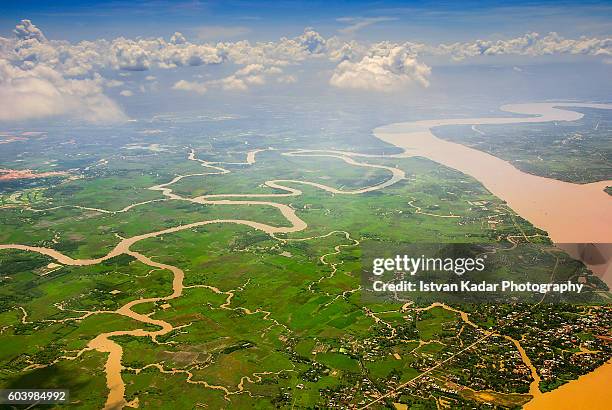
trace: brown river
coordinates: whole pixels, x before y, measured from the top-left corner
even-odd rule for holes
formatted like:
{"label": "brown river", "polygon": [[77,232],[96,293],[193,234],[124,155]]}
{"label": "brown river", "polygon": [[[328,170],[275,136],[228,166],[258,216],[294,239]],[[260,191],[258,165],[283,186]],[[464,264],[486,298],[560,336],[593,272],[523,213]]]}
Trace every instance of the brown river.
{"label": "brown river", "polygon": [[612,267],[610,263],[612,235],[612,197],[604,191],[605,187],[612,185],[612,181],[603,181],[587,184],[576,184],[538,176],[521,171],[508,162],[484,152],[438,138],[431,132],[434,127],[450,125],[512,124],[560,121],[574,121],[582,118],[583,114],[559,107],[574,107],[612,109],[612,104],[548,103],[507,105],[500,108],[505,111],[517,114],[532,115],[528,117],[495,117],[428,120],[391,124],[374,129],[374,136],[406,151],[398,156],[421,156],[474,177],[496,196],[507,202],[510,208],[537,227],[547,232],[553,241],[575,256],[584,255],[585,246],[567,244],[596,244],[587,248],[590,256],[596,254],[597,264],[585,261],[608,285],[612,285]]}
{"label": "brown river", "polygon": [[589,410],[608,409],[612,406],[610,403],[610,384],[612,380],[612,362],[608,362],[592,372],[582,376],[552,391],[538,395],[523,407],[527,410]]}

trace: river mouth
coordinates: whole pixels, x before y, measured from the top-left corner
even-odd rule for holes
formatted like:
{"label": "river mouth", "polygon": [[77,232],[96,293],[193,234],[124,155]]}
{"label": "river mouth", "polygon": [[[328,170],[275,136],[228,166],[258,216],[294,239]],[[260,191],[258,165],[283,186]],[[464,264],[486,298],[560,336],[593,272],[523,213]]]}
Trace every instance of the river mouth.
{"label": "river mouth", "polygon": [[[373,132],[377,138],[404,150],[399,156],[420,156],[462,172],[476,179],[495,196],[507,202],[508,206],[535,226],[547,232],[552,241],[572,256],[581,260],[599,276],[608,286],[612,287],[612,268],[610,262],[612,258],[612,234],[610,228],[612,224],[612,197],[604,190],[606,186],[612,185],[612,181],[601,181],[589,184],[576,184],[538,176],[521,171],[508,162],[484,152],[438,138],[431,132],[434,127],[449,125],[469,125],[535,123],[554,121],[576,121],[584,115],[561,107],[577,107],[603,109],[612,109],[611,104],[551,103],[510,104],[500,108],[505,112],[529,116],[518,117],[494,117],[427,120],[392,124],[376,128]],[[571,246],[565,244],[583,244]]]}

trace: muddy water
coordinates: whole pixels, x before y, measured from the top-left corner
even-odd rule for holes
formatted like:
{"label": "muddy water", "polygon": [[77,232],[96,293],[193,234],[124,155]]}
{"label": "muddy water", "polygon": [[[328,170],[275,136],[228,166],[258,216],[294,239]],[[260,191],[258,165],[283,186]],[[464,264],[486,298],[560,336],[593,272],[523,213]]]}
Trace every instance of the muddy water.
{"label": "muddy water", "polygon": [[[374,129],[375,137],[406,150],[401,156],[422,156],[471,176],[478,180],[494,195],[506,201],[513,210],[539,228],[545,230],[556,244],[585,243],[603,244],[612,242],[612,198],[603,189],[608,185],[612,185],[612,180],[581,185],[533,175],[520,171],[508,162],[481,151],[434,137],[431,128],[447,125],[465,125],[534,123],[556,121],[574,121],[580,119],[584,114],[556,107],[575,107],[612,109],[612,104],[547,103],[504,105],[501,110],[517,114],[534,115],[530,117],[465,118],[420,121],[392,124]],[[603,278],[608,284],[612,284],[611,273]],[[604,272],[610,268],[599,266],[599,272]]]}
{"label": "muddy water", "polygon": [[523,409],[530,410],[590,410],[610,408],[610,382],[612,379],[612,362],[608,362],[595,370],[550,392],[539,395],[525,405]]}
{"label": "muddy water", "polygon": [[512,342],[516,347],[519,352],[522,362],[527,366],[530,371],[531,376],[533,380],[530,384],[529,390],[529,394],[535,397],[541,396],[541,392],[539,386],[541,379],[535,367],[532,363],[529,357],[519,341],[509,336],[506,335],[503,337]]}

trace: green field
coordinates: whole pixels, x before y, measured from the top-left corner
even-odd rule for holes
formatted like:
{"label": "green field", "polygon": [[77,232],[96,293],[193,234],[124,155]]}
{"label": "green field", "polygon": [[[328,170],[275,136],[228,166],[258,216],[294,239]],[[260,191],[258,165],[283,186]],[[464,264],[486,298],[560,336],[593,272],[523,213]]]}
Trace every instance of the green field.
{"label": "green field", "polygon": [[[399,245],[420,242],[461,243],[488,243],[501,249],[511,248],[509,238],[532,246],[528,261],[508,250],[509,258],[535,275],[545,275],[558,257],[540,250],[551,245],[547,235],[520,217],[470,177],[422,158],[353,158],[358,161],[400,168],[407,178],[383,189],[359,195],[334,194],[296,182],[284,184],[302,191],[302,195],[259,199],[290,206],[307,225],[303,231],[271,235],[243,224],[216,223],[138,240],[128,250],[150,258],[148,263],[126,254],[84,266],[71,266],[35,252],[0,250],[0,387],[69,387],[73,408],[102,408],[108,395],[104,369],[107,353],[87,347],[89,342],[102,333],[141,330],[150,335],[118,334],[109,338],[122,349],[121,371],[126,403],[137,399],[141,408],[297,408],[358,407],[390,392],[371,408],[390,408],[395,401],[421,408],[435,408],[441,397],[466,408],[482,405],[474,391],[497,391],[500,406],[510,395],[515,404],[528,400],[530,373],[512,371],[525,367],[515,347],[504,335],[520,339],[535,365],[544,368],[548,359],[562,357],[564,371],[542,381],[542,390],[549,390],[605,362],[612,353],[611,346],[598,337],[610,322],[610,306],[547,305],[524,307],[515,304],[455,306],[468,313],[475,326],[466,323],[457,312],[438,307],[421,311],[398,300],[392,303],[370,303],[362,298],[361,265],[362,247],[377,244]],[[52,248],[75,259],[100,258],[124,239],[200,221],[238,219],[287,228],[291,224],[274,205],[200,204],[189,200],[202,195],[283,193],[263,185],[276,179],[310,181],[347,191],[375,185],[389,178],[389,171],[349,165],[337,158],[310,158],[281,155],[295,148],[355,148],[346,141],[313,140],[310,147],[298,147],[292,138],[275,150],[260,152],[254,165],[227,164],[228,174],[187,176],[170,187],[181,199],[170,199],[151,187],[182,176],[215,171],[187,158],[193,137],[172,135],[163,140],[169,151],[127,150],[113,139],[95,144],[97,152],[77,157],[75,148],[65,148],[58,167],[80,167],[79,178],[56,181],[43,187],[12,187],[0,196],[0,242]],[[278,136],[264,135],[246,150],[242,138],[194,139],[197,158],[213,161],[243,162],[249,149],[269,147]],[[147,297],[154,300],[133,305],[132,312],[171,326],[171,331],[152,337],[161,327],[121,313],[122,306]],[[168,265],[184,272],[182,294],[171,298],[174,276]],[[568,342],[557,335],[568,324],[582,337]],[[38,151],[39,161],[58,154],[54,146]],[[365,152],[391,150],[370,141],[363,144]],[[467,350],[492,328],[497,334]],[[582,345],[597,353],[576,356]],[[548,326],[528,326],[533,319]],[[604,286],[589,275],[593,287]],[[19,165],[6,158],[7,167]],[[581,264],[580,274],[590,275]],[[134,136],[129,142],[144,144]],[[124,210],[129,205],[152,201]],[[440,363],[435,372],[425,372]]]}

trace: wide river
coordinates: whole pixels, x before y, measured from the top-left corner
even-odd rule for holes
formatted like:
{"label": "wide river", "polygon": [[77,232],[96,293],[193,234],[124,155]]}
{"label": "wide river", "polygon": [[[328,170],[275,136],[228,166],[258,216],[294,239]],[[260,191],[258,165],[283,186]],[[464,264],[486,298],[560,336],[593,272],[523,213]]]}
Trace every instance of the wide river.
{"label": "wide river", "polygon": [[[612,285],[612,265],[610,261],[612,234],[612,197],[603,190],[612,185],[612,181],[603,181],[587,184],[578,184],[537,176],[521,171],[508,162],[492,155],[463,145],[437,138],[431,131],[435,127],[451,125],[472,125],[534,123],[558,121],[574,121],[582,118],[583,114],[560,107],[575,107],[605,109],[612,109],[612,104],[548,103],[502,105],[501,110],[511,113],[530,116],[514,117],[457,118],[397,123],[376,128],[373,134],[378,138],[404,150],[403,156],[421,156],[469,175],[481,182],[491,193],[505,201],[513,210],[539,228],[547,232],[552,240],[571,254],[585,261],[608,285]],[[567,244],[592,244],[596,245],[571,245]]]}
{"label": "wide river", "polygon": [[612,379],[612,362],[608,362],[592,372],[582,376],[550,392],[539,395],[525,405],[523,409],[530,410],[592,410],[610,408],[610,382]]}

